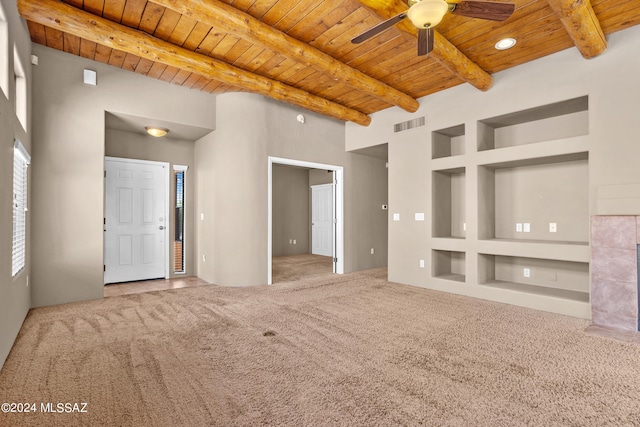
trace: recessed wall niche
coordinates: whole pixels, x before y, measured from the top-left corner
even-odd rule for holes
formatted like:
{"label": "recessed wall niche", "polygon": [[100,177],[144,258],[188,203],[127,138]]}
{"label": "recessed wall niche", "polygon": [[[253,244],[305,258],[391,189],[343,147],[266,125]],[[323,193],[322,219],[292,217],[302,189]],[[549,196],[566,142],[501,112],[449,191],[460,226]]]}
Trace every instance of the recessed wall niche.
{"label": "recessed wall niche", "polygon": [[[479,166],[478,174],[479,208],[479,239],[497,239],[543,241],[588,244],[589,234],[588,152],[566,155],[514,161]],[[555,231],[551,231],[551,224],[555,224]]]}
{"label": "recessed wall niche", "polygon": [[478,150],[483,151],[567,138],[578,136],[587,135],[589,130],[588,119],[588,96],[581,97],[520,111],[478,121]]}
{"label": "recessed wall niche", "polygon": [[480,285],[513,290],[533,294],[548,296],[589,303],[589,264],[585,262],[575,262],[558,260],[484,254],[478,254],[478,280]]}
{"label": "recessed wall niche", "polygon": [[432,214],[433,222],[432,227],[433,237],[465,238],[466,234],[466,172],[464,167],[435,171],[432,173]]}
{"label": "recessed wall niche", "polygon": [[449,280],[459,282],[465,282],[466,274],[466,254],[463,252],[439,250],[432,250],[432,274],[434,278]]}
{"label": "recessed wall niche", "polygon": [[465,124],[455,126],[432,132],[432,159],[462,155],[465,155]]}

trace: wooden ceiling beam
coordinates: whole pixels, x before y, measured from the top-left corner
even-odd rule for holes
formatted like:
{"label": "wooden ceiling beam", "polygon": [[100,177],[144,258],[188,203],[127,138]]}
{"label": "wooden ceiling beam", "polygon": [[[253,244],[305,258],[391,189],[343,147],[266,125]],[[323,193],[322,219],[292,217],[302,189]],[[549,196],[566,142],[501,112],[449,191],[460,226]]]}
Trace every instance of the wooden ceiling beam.
{"label": "wooden ceiling beam", "polygon": [[141,31],[135,30],[81,10],[57,0],[17,0],[18,11],[24,19],[77,36],[86,40],[160,63],[195,73],[248,91],[266,96],[341,120],[351,121],[364,126],[370,125],[370,117],[358,111],[290,86],[278,81],[246,71],[210,57],[193,52],[156,38]]}
{"label": "wooden ceiling beam", "polygon": [[191,0],[187,2],[183,0],[151,0],[152,2],[177,12],[218,29],[222,29],[255,44],[274,51],[284,56],[306,65],[338,81],[405,110],[411,112],[416,112],[420,104],[414,98],[339,61],[331,56],[268,25],[250,15],[217,0]]}
{"label": "wooden ceiling beam", "polygon": [[588,59],[596,56],[604,52],[607,47],[607,42],[599,21],[593,9],[589,0],[546,0],[560,20],[573,42],[584,58]]}
{"label": "wooden ceiling beam", "polygon": [[[460,79],[472,85],[482,91],[487,91],[493,84],[493,78],[484,70],[478,65],[470,59],[443,36],[434,30],[434,48],[428,55],[437,60],[444,67]],[[407,7],[406,2],[401,2],[397,0],[359,0],[360,3],[372,10],[382,18],[387,19],[407,11]],[[416,37],[417,44],[417,29],[407,18],[395,26],[399,29]]]}

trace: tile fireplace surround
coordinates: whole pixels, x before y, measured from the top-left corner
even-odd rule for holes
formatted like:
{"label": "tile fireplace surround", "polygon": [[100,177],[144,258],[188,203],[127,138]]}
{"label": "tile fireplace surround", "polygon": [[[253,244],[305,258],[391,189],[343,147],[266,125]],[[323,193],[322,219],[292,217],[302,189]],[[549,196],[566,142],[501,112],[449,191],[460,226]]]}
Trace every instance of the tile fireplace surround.
{"label": "tile fireplace surround", "polygon": [[638,331],[638,245],[640,245],[640,216],[592,216],[591,221],[591,298],[592,324],[627,331]]}

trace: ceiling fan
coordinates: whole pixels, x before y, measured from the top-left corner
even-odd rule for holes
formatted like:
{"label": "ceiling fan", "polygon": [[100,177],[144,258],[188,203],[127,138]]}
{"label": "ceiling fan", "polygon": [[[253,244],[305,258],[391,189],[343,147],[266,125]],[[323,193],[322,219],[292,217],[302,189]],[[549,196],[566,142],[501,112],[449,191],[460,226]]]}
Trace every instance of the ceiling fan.
{"label": "ceiling fan", "polygon": [[510,17],[514,11],[515,5],[511,3],[476,0],[464,0],[457,3],[449,3],[444,0],[408,0],[409,9],[406,11],[384,21],[361,34],[351,40],[354,45],[360,43],[387,29],[406,18],[408,18],[418,30],[418,56],[427,55],[433,48],[433,28],[438,25],[447,12],[462,16],[497,21],[503,21]]}

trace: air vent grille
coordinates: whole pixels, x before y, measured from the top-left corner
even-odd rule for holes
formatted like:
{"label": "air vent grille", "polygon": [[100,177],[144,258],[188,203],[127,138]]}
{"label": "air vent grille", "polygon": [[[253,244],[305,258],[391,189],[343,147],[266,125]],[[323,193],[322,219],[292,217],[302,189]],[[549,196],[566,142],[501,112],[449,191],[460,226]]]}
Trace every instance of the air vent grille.
{"label": "air vent grille", "polygon": [[398,133],[419,127],[422,127],[426,125],[426,117],[422,116],[424,117],[419,117],[411,120],[395,124],[394,127],[394,133]]}

